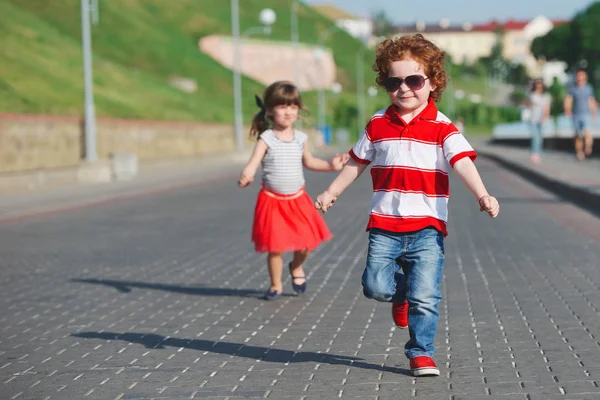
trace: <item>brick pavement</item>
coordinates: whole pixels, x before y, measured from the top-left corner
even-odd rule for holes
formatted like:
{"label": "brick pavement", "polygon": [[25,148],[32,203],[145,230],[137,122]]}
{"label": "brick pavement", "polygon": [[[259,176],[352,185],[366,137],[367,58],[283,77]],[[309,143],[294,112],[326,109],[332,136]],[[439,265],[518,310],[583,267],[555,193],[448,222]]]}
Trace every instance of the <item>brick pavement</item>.
{"label": "brick pavement", "polygon": [[[366,238],[365,229],[370,193],[369,175],[360,178],[326,217],[336,237],[316,251],[308,261],[309,291],[302,297],[291,296],[289,276],[285,281],[287,295],[273,303],[258,299],[268,285],[263,256],[253,253],[249,238],[252,211],[257,185],[247,191],[236,188],[234,182],[195,186],[146,197],[12,223],[0,224],[0,361],[0,399],[185,399],[193,398],[390,399],[418,398],[476,399],[600,399],[600,340],[600,270],[600,243],[585,233],[600,226],[597,218],[497,167],[494,163],[482,159],[478,165],[491,191],[501,200],[501,217],[494,222],[479,212],[475,201],[458,180],[453,178],[450,222],[436,359],[443,374],[438,378],[413,378],[402,352],[408,333],[392,326],[388,305],[364,299],[359,282],[365,260]],[[334,175],[308,174],[310,194],[317,194]],[[571,226],[563,216],[580,222]]]}

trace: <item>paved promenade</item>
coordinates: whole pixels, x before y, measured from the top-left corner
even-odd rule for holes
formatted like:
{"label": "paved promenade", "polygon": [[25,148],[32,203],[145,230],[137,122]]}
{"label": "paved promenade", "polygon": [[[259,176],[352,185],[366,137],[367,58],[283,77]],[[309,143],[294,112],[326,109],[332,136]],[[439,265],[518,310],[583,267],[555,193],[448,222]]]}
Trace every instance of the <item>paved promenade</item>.
{"label": "paved promenade", "polygon": [[[257,184],[244,191],[234,185],[238,167],[220,171],[202,180],[187,180],[158,191],[143,188],[136,194],[110,196],[95,202],[76,190],[78,199],[61,208],[60,194],[49,194],[50,210],[42,195],[25,204],[5,202],[4,219],[0,224],[0,373],[0,399],[299,399],[529,399],[600,399],[600,221],[591,209],[580,208],[563,196],[544,189],[482,156],[477,164],[490,190],[501,202],[501,216],[495,221],[484,215],[460,181],[453,176],[441,315],[436,345],[441,377],[413,378],[402,352],[408,333],[392,326],[390,306],[363,298],[359,281],[365,262],[367,239],[365,231],[370,194],[370,176],[361,177],[325,217],[336,237],[313,254],[306,265],[309,287],[304,297],[293,296],[289,277],[285,275],[285,294],[280,301],[266,302],[259,298],[268,286],[264,256],[253,253],[249,237]],[[308,173],[308,191],[314,198],[335,175]]]}

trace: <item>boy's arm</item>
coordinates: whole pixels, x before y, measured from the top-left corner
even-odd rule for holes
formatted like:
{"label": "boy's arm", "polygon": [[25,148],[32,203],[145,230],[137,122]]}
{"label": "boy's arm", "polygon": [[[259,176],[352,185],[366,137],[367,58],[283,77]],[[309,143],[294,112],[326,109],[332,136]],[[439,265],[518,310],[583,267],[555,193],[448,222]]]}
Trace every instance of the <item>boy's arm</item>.
{"label": "boy's arm", "polygon": [[315,204],[315,208],[320,210],[324,213],[326,213],[328,208],[330,208],[336,200],[339,195],[353,182],[363,173],[367,166],[367,164],[357,162],[351,158],[348,161],[339,174],[330,185],[327,190],[317,197]]}
{"label": "boy's arm", "polygon": [[477,199],[478,199],[481,211],[486,211],[491,217],[495,218],[499,212],[499,205],[497,199],[489,195],[473,162],[469,157],[465,157],[455,162],[453,167],[457,174]]}
{"label": "boy's arm", "polygon": [[595,98],[593,95],[589,97],[588,101],[589,109],[593,120],[594,118],[594,121],[597,117],[597,103]]}
{"label": "boy's arm", "polygon": [[256,144],[252,155],[249,161],[244,168],[239,179],[238,184],[242,188],[247,186],[252,183],[257,170],[268,149],[267,144],[261,139],[259,139]]}

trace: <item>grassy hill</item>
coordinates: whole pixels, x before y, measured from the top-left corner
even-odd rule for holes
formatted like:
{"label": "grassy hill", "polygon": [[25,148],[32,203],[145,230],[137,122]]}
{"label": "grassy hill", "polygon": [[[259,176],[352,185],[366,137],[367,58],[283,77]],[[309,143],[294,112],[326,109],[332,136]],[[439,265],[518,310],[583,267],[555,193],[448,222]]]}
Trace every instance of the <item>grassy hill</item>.
{"label": "grassy hill", "polygon": [[[100,24],[92,26],[92,37],[95,99],[97,115],[103,117],[220,122],[233,123],[232,72],[198,50],[198,39],[213,34],[231,35],[230,1],[197,0],[100,0]],[[79,116],[83,115],[83,79],[81,45],[81,19],[80,0],[0,0],[0,112],[39,113]],[[328,124],[338,120],[339,115],[348,115],[349,109],[356,106],[356,53],[361,46],[360,42],[344,32],[336,30],[324,44],[332,50],[338,70],[338,78],[344,89],[340,95],[327,94],[327,111]],[[264,8],[270,7],[278,14],[269,40],[290,41],[290,0],[242,0],[240,18],[241,31],[259,25],[258,14]],[[301,4],[299,12],[299,30],[301,43],[316,44],[321,34],[333,25],[332,21],[308,6]],[[264,86],[250,79],[243,78],[244,119],[247,124],[256,110],[252,95],[263,92]],[[454,90],[462,89],[469,93],[487,94],[484,80],[454,79]],[[199,87],[195,93],[185,93],[171,86],[168,80],[176,75],[194,79]],[[390,102],[381,89],[375,98],[367,98],[367,117]],[[364,73],[366,86],[374,85],[374,73],[371,69],[375,52],[369,50],[364,53]],[[312,114],[308,120],[309,125],[317,120],[316,92],[305,92],[303,97]],[[447,93],[439,106],[442,111],[448,112],[451,94]],[[481,114],[476,110],[467,113],[467,122],[470,115]],[[352,126],[353,136],[359,131]]]}
{"label": "grassy hill", "polygon": [[[231,21],[229,1],[197,0],[100,0],[100,24],[92,26],[92,36],[95,98],[98,115],[131,118],[194,120],[222,122],[232,122],[232,73],[198,50],[198,39],[209,34],[230,34]],[[45,113],[81,116],[83,107],[80,0],[0,0],[0,91],[0,112]],[[278,13],[271,39],[290,40],[290,0],[243,0],[240,14],[241,29],[259,25],[258,14],[266,6]],[[344,97],[351,101],[354,97],[355,55],[361,44],[345,32],[336,31],[325,44],[332,49],[339,69],[338,76],[345,89]],[[309,7],[301,4],[299,14],[300,38],[303,43],[317,43],[320,34],[333,23]],[[254,113],[253,94],[262,92],[263,86],[249,79],[243,79],[245,118]],[[198,91],[189,95],[171,87],[168,81],[171,76],[184,76],[197,80]],[[370,68],[374,53],[365,54],[365,82],[372,82],[374,76]],[[316,114],[316,95],[308,92],[305,96],[309,106]]]}

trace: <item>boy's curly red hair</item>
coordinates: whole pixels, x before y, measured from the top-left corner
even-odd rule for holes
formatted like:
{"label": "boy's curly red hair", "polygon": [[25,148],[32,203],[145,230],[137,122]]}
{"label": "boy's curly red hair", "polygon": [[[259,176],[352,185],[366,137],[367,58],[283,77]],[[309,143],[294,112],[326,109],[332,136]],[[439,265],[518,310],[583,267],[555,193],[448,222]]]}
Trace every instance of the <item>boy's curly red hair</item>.
{"label": "boy's curly red hair", "polygon": [[445,53],[430,41],[424,38],[423,34],[414,34],[385,40],[378,45],[376,52],[376,60],[373,66],[373,70],[378,73],[376,80],[377,84],[383,87],[383,82],[388,76],[390,64],[395,61],[400,61],[410,57],[419,63],[422,67],[430,81],[431,85],[437,88],[431,92],[430,97],[436,102],[440,100],[441,96],[447,85],[448,75],[444,70]]}

